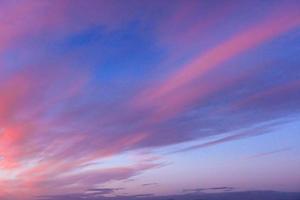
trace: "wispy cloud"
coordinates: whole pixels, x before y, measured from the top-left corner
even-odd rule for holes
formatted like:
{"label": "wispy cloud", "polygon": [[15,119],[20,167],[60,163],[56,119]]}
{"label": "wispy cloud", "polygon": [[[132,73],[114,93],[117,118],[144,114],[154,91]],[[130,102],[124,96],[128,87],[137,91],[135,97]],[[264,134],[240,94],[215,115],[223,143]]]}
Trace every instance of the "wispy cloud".
{"label": "wispy cloud", "polygon": [[[299,62],[296,57],[287,62],[286,54],[295,54],[297,33],[300,25],[298,2],[287,1],[269,3],[267,7],[262,1],[255,6],[237,2],[228,2],[215,6],[208,2],[193,2],[177,1],[171,4],[166,2],[129,1],[125,3],[113,1],[72,1],[68,0],[40,1],[27,1],[18,2],[4,1],[0,3],[0,147],[0,194],[24,199],[36,195],[46,196],[76,193],[94,188],[100,184],[115,180],[132,180],[132,176],[164,166],[164,159],[161,155],[143,153],[133,159],[126,160],[124,154],[129,153],[136,155],[138,150],[160,147],[194,141],[201,143],[177,151],[181,152],[208,147],[228,142],[271,132],[277,127],[275,123],[264,125],[273,120],[282,125],[290,115],[298,115],[300,110],[299,79]],[[118,156],[125,158],[124,162],[106,167],[99,167],[99,162]],[[202,144],[201,139],[212,137],[219,138]],[[114,191],[108,189],[97,190],[97,194]],[[253,157],[269,155],[278,151],[262,153]],[[286,43],[279,38],[288,35]],[[278,43],[276,48],[271,45],[274,41]],[[156,185],[145,182],[144,186]],[[271,52],[263,48],[273,48]]]}
{"label": "wispy cloud", "polygon": [[220,187],[204,188],[199,188],[189,189],[185,189],[181,192],[186,193],[196,193],[209,192],[213,192],[220,191],[222,192],[227,191],[231,191],[237,189],[233,187],[229,187],[225,186],[226,187]]}
{"label": "wispy cloud", "polygon": [[249,158],[253,159],[254,158],[258,158],[268,156],[272,156],[274,154],[285,152],[292,150],[292,147],[288,147],[279,149],[271,151],[270,151],[259,153],[249,157]]}
{"label": "wispy cloud", "polygon": [[144,183],[146,184],[142,184],[143,187],[148,186],[155,186],[159,184],[157,183]]}

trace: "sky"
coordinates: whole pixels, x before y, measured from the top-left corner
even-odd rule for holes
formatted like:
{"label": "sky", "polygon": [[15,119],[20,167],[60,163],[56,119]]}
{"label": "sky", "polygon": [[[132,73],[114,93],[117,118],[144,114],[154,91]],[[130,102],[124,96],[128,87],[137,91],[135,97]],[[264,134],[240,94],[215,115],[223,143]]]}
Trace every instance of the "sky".
{"label": "sky", "polygon": [[210,193],[267,190],[286,192],[300,192],[300,11],[300,1],[287,0],[219,1],[168,0],[160,1],[138,0],[86,0],[0,0],[0,198],[11,200],[60,199],[65,195],[76,195],[73,199],[122,196],[137,197],[163,195],[181,195],[200,192]]}

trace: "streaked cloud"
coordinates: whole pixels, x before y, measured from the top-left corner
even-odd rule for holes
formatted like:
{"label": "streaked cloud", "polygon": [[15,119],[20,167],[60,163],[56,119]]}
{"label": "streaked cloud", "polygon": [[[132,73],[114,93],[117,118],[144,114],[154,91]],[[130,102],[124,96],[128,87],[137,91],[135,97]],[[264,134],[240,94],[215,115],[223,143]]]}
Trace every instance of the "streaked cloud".
{"label": "streaked cloud", "polygon": [[[31,200],[33,196],[62,199],[80,199],[86,192],[101,196],[118,192],[115,187],[99,187],[100,185],[116,181],[131,182],[136,176],[165,166],[168,158],[154,150],[172,145],[180,145],[175,153],[197,150],[273,132],[280,125],[299,120],[300,96],[298,47],[300,20],[298,1],[268,2],[245,3],[239,2],[224,2],[217,6],[212,2],[185,1],[163,2],[133,1],[122,2],[114,1],[86,1],[75,0],[29,1],[4,1],[0,3],[0,145],[0,197]],[[282,152],[285,148],[253,156],[259,157]],[[140,186],[155,186],[159,181],[136,183]],[[156,195],[151,192],[134,196],[138,198]],[[180,146],[191,141],[200,141],[192,146]],[[111,163],[103,166],[103,162]]]}

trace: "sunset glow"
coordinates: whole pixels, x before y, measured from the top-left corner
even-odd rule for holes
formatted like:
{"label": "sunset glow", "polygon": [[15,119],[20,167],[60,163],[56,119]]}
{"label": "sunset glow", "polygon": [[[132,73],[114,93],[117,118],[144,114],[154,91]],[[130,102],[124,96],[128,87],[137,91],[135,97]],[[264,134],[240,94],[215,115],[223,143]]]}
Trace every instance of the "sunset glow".
{"label": "sunset glow", "polygon": [[300,1],[295,0],[237,1],[165,0],[161,1],[141,0],[2,0],[0,4],[0,200],[70,200],[85,199],[92,200],[109,198],[122,200],[177,195],[255,191],[275,191],[300,194]]}

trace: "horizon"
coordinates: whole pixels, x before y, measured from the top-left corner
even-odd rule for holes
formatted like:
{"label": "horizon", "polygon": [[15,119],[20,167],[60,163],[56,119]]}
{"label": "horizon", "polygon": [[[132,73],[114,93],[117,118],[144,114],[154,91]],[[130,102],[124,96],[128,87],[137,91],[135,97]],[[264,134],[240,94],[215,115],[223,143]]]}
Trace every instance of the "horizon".
{"label": "horizon", "polygon": [[2,0],[0,6],[0,200],[71,200],[84,199],[88,200],[167,199],[243,200],[300,200],[300,195],[300,44],[300,1],[295,0],[281,1],[252,1],[166,0],[160,1],[138,0]]}

